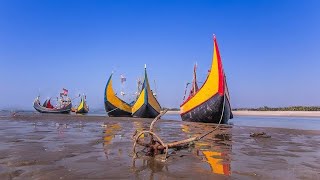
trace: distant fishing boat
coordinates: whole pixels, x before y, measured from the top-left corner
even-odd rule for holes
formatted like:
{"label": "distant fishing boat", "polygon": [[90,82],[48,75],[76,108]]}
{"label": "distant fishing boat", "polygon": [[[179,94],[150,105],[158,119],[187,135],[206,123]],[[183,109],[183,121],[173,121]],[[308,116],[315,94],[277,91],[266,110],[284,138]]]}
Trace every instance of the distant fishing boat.
{"label": "distant fishing boat", "polygon": [[69,113],[71,110],[72,106],[71,99],[68,97],[67,96],[68,90],[65,89],[64,88],[62,93],[60,93],[60,99],[58,100],[59,104],[55,107],[51,104],[51,99],[47,100],[41,106],[40,97],[39,95],[34,101],[33,106],[38,112],[43,113]]}
{"label": "distant fishing boat", "polygon": [[104,95],[104,99],[105,109],[108,114],[108,116],[113,117],[131,117],[132,115],[132,106],[121,99],[117,96],[113,89],[112,84],[112,78],[113,74],[111,74],[106,85]]}
{"label": "distant fishing boat", "polygon": [[150,88],[150,86],[148,80],[146,66],[145,67],[145,74],[144,81],[142,87],[142,88],[136,102],[135,103],[132,108],[132,114],[134,117],[145,118],[153,118],[160,114],[161,107]]}
{"label": "distant fishing boat", "polygon": [[86,102],[86,96],[82,96],[81,99],[80,103],[76,109],[75,110],[76,113],[85,114],[89,112],[89,108]]}
{"label": "distant fishing boat", "polygon": [[196,77],[196,65],[194,71],[194,76],[191,89],[188,98],[184,101],[180,107],[180,113],[182,120],[187,121],[201,122],[210,123],[220,123],[227,124],[228,120],[233,118],[231,109],[230,100],[228,89],[226,81],[226,77],[223,69],[217,42],[215,35],[214,38],[214,43],[212,63],[211,68],[208,75],[206,80],[200,89],[198,87]]}

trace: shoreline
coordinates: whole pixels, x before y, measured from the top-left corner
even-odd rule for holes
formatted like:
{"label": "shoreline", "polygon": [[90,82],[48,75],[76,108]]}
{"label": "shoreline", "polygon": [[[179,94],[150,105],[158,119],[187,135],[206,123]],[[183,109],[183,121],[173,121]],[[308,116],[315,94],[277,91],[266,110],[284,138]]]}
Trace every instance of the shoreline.
{"label": "shoreline", "polygon": [[[264,116],[281,117],[320,117],[320,111],[232,111],[235,116]],[[169,111],[165,114],[172,115],[179,115],[180,112],[178,111]]]}
{"label": "shoreline", "polygon": [[[250,116],[269,117],[305,117],[316,118],[320,118],[320,111],[232,111],[233,115],[236,116]],[[79,117],[81,118],[81,116],[84,117],[108,117],[107,114],[97,114],[93,113],[93,114],[80,115],[71,113],[66,115],[68,116]],[[14,114],[18,116],[20,115],[35,116],[39,116],[40,114],[36,112],[28,112],[28,114],[24,114],[24,112],[20,112],[18,111]],[[180,115],[180,111],[166,111],[168,112],[164,115]],[[12,115],[11,113],[8,113],[4,114],[0,114],[0,118],[4,118]],[[42,116],[51,116],[54,114],[42,114]],[[63,114],[56,114],[54,115],[60,116]]]}
{"label": "shoreline", "polygon": [[[153,118],[143,118],[121,117],[112,117],[97,115],[86,115],[64,114],[42,114],[38,113],[28,114],[18,113],[13,116],[12,115],[0,116],[0,121],[15,121],[19,122],[24,121],[24,122],[28,121],[33,123],[49,121],[59,121],[62,123],[70,123],[78,121],[80,124],[88,122],[94,123],[115,122],[130,122],[134,121],[144,123],[148,123],[152,122]],[[262,117],[266,118],[285,117],[283,116],[278,116],[278,114],[274,116],[268,115],[267,117],[266,115],[256,116],[251,114],[247,115],[247,111],[245,115],[235,115],[236,118],[229,124],[220,126],[227,127],[235,126],[242,127],[267,128],[276,129],[293,130],[312,131],[316,131],[320,132],[316,127],[316,129],[312,127],[308,126],[298,127],[300,126],[295,125],[287,127],[280,124],[268,124],[270,125],[265,124],[257,123],[259,124],[252,123],[250,124],[238,123],[238,118],[242,117],[246,117],[251,118],[249,117],[257,118]],[[213,126],[215,128],[216,124],[209,123],[195,122],[191,122],[174,119],[177,114],[178,116],[177,112],[170,112],[165,118],[161,118],[161,122],[165,123],[176,124],[192,125],[197,124],[201,124],[209,127]],[[318,117],[308,117],[312,120],[312,118],[317,121]],[[302,118],[297,120],[303,120]],[[239,122],[243,122],[240,119]],[[295,116],[291,116],[294,118]],[[316,126],[319,127],[319,125]]]}

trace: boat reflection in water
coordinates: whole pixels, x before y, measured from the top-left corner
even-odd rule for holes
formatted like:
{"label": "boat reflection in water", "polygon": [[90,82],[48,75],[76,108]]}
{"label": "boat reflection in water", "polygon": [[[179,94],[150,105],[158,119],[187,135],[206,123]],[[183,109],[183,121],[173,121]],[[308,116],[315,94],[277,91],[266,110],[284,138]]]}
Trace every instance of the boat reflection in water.
{"label": "boat reflection in water", "polygon": [[[144,129],[143,123],[140,121],[134,121],[133,123],[134,129],[138,130],[137,131],[137,134],[143,131]],[[143,133],[140,137],[140,138],[144,138],[145,136]]]}
{"label": "boat reflection in water", "polygon": [[[222,130],[220,134],[216,134],[208,135],[207,137],[200,141],[196,141],[194,147],[196,155],[200,157],[208,163],[212,172],[215,174],[217,174],[229,176],[231,175],[231,163],[230,159],[231,147],[231,129],[229,128],[223,128],[225,129],[219,128],[222,129]],[[192,134],[192,130],[190,130],[190,127],[185,125],[180,125],[182,126],[182,130],[183,132],[188,134]]]}
{"label": "boat reflection in water", "polygon": [[[118,134],[122,129],[121,125],[118,123],[113,123],[115,124],[110,124],[104,125],[105,127],[104,134],[104,138],[103,145],[104,149],[107,159],[109,159],[108,156],[113,152],[110,152],[112,148],[109,148],[109,145],[113,143],[115,141],[120,141],[122,138],[122,136]],[[117,153],[120,157],[122,154],[122,149],[118,149],[118,153]]]}
{"label": "boat reflection in water", "polygon": [[135,176],[135,179],[158,179],[160,176],[161,178],[161,173],[167,173],[169,172],[167,164],[155,159],[154,157],[146,157],[146,156],[142,158],[134,158],[132,162],[132,168],[134,172]]}
{"label": "boat reflection in water", "polygon": [[230,162],[230,158],[229,156],[230,152],[222,152],[206,150],[203,150],[202,152],[205,157],[207,161],[210,165],[212,172],[216,174],[231,175]]}
{"label": "boat reflection in water", "polygon": [[[160,177],[160,179],[162,178],[161,173],[168,172],[168,167],[166,163],[161,162],[161,159],[163,159],[163,155],[159,155],[156,157],[150,157],[145,155],[146,151],[143,150],[144,148],[138,146],[137,148],[138,156],[137,157],[132,159],[132,165],[131,167],[134,173],[135,180],[136,179],[156,179]],[[143,131],[144,130],[149,128],[149,123],[145,124],[143,122],[139,121],[134,121],[133,124],[134,129],[136,129],[138,133]],[[150,141],[150,136],[145,136],[144,134],[140,136],[140,140],[142,140],[148,142]]]}

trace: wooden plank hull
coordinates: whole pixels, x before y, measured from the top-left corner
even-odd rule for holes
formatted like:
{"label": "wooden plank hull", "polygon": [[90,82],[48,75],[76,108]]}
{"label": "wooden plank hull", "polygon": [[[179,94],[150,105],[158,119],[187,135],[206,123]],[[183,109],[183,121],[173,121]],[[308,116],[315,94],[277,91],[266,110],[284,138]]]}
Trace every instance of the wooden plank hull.
{"label": "wooden plank hull", "polygon": [[[183,121],[201,122],[208,123],[219,123],[221,117],[221,124],[227,124],[229,119],[233,118],[232,112],[230,106],[229,100],[226,96],[219,95],[221,94],[217,94],[211,98],[188,112],[180,115]],[[225,101],[224,110],[223,114],[222,114],[224,99],[225,96]]]}
{"label": "wooden plank hull", "polygon": [[52,109],[46,108],[42,106],[39,104],[40,102],[36,100],[35,99],[33,106],[38,112],[43,113],[70,113],[72,107],[72,103],[68,104],[68,105],[63,107],[59,109]]}

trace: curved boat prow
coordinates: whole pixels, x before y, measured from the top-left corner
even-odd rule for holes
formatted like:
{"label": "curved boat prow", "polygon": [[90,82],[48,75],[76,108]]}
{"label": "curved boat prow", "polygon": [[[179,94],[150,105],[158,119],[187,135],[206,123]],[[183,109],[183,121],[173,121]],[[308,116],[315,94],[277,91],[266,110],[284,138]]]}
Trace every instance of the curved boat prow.
{"label": "curved boat prow", "polygon": [[77,113],[81,114],[85,114],[89,112],[89,107],[87,105],[85,98],[87,96],[82,96],[81,99],[80,103],[75,111]]}
{"label": "curved boat prow", "polygon": [[113,89],[112,84],[112,78],[113,74],[111,74],[106,85],[104,93],[104,101],[105,109],[108,114],[108,116],[115,117],[131,117],[132,115],[132,106],[127,103],[118,97],[116,95]]}
{"label": "curved boat prow", "polygon": [[209,73],[205,82],[199,90],[192,96],[185,101],[180,107],[180,113],[182,120],[186,121],[190,121],[212,123],[220,123],[227,124],[228,120],[233,117],[231,110],[230,99],[226,81],[225,76],[223,69],[216,37],[213,37],[214,42],[213,55],[211,68]]}
{"label": "curved boat prow", "polygon": [[146,64],[145,67],[145,76],[141,91],[135,103],[132,108],[132,113],[134,117],[145,118],[154,118],[158,115],[160,114],[161,108],[161,107],[159,103],[152,92],[150,88],[150,87],[147,75]]}

